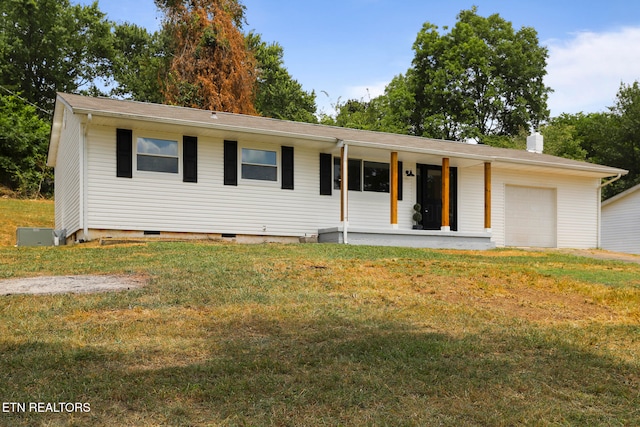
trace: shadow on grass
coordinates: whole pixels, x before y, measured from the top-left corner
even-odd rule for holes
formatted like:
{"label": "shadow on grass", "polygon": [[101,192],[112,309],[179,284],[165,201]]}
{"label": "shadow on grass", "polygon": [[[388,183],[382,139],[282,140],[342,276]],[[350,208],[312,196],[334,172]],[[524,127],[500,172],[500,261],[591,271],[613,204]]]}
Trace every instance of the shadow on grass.
{"label": "shadow on grass", "polygon": [[434,425],[590,424],[633,425],[640,423],[637,367],[581,350],[530,328],[453,337],[445,333],[417,331],[401,323],[357,324],[330,318],[298,322],[266,321],[257,316],[241,322],[220,325],[212,322],[210,332],[202,336],[200,343],[209,349],[199,361],[175,360],[170,364],[157,363],[156,355],[140,348],[130,352],[105,350],[97,346],[75,347],[38,341],[18,344],[0,343],[0,399],[4,402],[89,402],[90,413],[0,413],[0,425],[396,425]]}

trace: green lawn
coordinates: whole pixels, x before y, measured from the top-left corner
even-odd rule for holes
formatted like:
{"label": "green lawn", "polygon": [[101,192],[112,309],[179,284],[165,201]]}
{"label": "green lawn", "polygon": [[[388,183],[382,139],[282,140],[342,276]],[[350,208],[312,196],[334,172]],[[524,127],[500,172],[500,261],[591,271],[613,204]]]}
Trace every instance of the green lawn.
{"label": "green lawn", "polygon": [[198,426],[203,425],[417,425],[640,425],[640,266],[553,253],[510,250],[474,252],[316,245],[245,245],[202,243],[150,243],[141,245],[85,246],[54,248],[0,247],[0,278],[76,274],[127,274],[147,279],[147,287],[119,293],[43,296],[15,295],[0,297],[0,400],[4,402],[77,402],[90,404],[89,413],[0,413],[0,426],[71,425],[103,426],[126,425]]}
{"label": "green lawn", "polygon": [[33,227],[54,228],[54,205],[52,200],[23,200],[0,197],[0,246],[16,245],[16,229],[19,227]]}

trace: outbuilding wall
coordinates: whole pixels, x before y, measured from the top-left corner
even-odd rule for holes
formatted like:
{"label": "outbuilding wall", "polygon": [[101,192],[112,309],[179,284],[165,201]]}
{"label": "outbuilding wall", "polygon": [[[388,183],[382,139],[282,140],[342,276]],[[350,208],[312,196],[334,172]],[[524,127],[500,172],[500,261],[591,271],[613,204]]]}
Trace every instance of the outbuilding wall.
{"label": "outbuilding wall", "polygon": [[603,249],[634,254],[640,254],[640,191],[635,191],[626,197],[622,197],[610,203],[603,205],[602,210],[601,244]]}

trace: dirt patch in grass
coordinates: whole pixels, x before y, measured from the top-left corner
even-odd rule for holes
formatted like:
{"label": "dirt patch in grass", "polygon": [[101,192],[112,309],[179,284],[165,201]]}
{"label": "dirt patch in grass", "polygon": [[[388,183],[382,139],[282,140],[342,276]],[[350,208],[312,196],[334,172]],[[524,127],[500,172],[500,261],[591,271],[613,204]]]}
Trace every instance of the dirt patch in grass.
{"label": "dirt patch in grass", "polygon": [[144,286],[144,279],[128,276],[101,275],[79,275],[75,276],[51,276],[0,280],[0,295],[23,294],[49,294],[72,293],[91,293],[128,290]]}

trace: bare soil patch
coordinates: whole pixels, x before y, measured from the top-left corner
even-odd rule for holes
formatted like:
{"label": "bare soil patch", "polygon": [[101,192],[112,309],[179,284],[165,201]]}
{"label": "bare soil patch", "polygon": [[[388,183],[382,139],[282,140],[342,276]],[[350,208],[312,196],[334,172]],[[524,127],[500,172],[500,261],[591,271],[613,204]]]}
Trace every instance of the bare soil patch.
{"label": "bare soil patch", "polygon": [[0,280],[0,295],[23,294],[49,294],[72,293],[91,293],[128,290],[144,286],[144,279],[128,276],[106,275],[76,275],[74,276],[49,276],[26,278]]}

